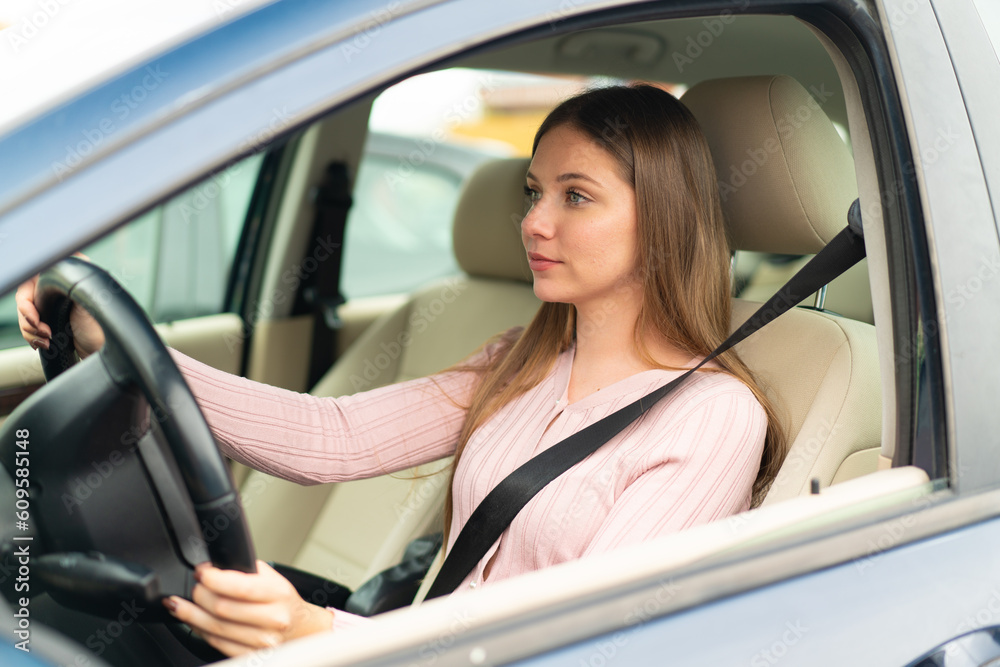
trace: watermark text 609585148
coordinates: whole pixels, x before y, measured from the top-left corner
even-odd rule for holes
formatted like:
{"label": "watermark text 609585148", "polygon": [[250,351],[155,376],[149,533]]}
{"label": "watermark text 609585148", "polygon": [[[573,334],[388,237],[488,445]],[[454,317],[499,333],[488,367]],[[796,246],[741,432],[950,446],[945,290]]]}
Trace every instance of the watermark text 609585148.
{"label": "watermark text 609585148", "polygon": [[[14,542],[14,558],[17,565],[17,571],[14,587],[15,592],[24,594],[14,601],[14,634],[18,640],[15,647],[26,652],[30,651],[30,615],[29,608],[30,598],[28,594],[30,590],[30,549],[32,536],[15,534],[12,538]],[[26,532],[30,529],[29,470],[30,442],[28,429],[18,429],[15,433],[15,526],[18,532]]]}

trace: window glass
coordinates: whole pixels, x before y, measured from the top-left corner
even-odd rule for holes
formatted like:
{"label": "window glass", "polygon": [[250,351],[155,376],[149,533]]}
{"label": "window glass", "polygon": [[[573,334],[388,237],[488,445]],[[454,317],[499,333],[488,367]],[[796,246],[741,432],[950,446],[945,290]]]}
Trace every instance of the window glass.
{"label": "window glass", "polygon": [[[84,253],[117,279],[156,323],[222,312],[229,274],[263,155],[258,153],[216,174],[84,249]],[[13,292],[0,300],[0,350],[24,343],[19,333]]]}
{"label": "window glass", "polygon": [[973,0],[975,6],[992,43],[996,55],[1000,58],[1000,4],[994,0]]}
{"label": "window glass", "polygon": [[343,292],[353,298],[406,291],[436,278],[456,273],[458,268],[451,251],[450,221],[453,217],[463,176],[455,171],[434,167],[425,167],[404,178],[392,179],[396,161],[381,155],[372,155],[360,166],[354,190],[356,202],[365,202],[353,208],[344,258],[342,286]]}
{"label": "window glass", "polygon": [[464,182],[483,162],[506,157],[529,156],[535,130],[552,107],[596,80],[577,77],[547,77],[506,72],[452,69],[412,77],[384,91],[373,103],[364,155],[355,179],[353,204],[346,223],[341,290],[347,299],[411,291],[432,280],[459,272],[452,250],[451,231],[454,214]]}

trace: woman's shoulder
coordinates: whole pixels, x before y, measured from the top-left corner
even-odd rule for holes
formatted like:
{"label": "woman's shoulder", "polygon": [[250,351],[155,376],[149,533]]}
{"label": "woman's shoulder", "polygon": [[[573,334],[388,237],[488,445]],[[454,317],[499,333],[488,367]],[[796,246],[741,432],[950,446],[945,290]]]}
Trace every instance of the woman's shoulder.
{"label": "woman's shoulder", "polygon": [[691,415],[696,412],[714,412],[725,413],[730,418],[755,418],[766,412],[752,389],[738,378],[720,369],[696,370],[681,386],[676,389],[663,407],[671,408],[660,412],[671,412],[674,418]]}

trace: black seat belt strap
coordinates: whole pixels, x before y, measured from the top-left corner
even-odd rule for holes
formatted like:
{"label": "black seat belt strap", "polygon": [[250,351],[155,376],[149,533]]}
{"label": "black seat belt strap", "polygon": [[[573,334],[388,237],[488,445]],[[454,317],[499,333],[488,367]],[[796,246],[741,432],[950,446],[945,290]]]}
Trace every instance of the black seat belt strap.
{"label": "black seat belt strap", "polygon": [[832,240],[726,340],[695,367],[663,386],[563,440],[535,456],[507,476],[478,505],[461,531],[427,595],[428,599],[451,593],[468,576],[521,510],[542,488],[595,451],[618,434],[681,384],[703,365],[734,346],[815,292],[864,258],[865,250],[861,232],[859,204],[856,200],[849,215],[850,224]]}
{"label": "black seat belt strap", "polygon": [[327,166],[323,181],[314,191],[315,214],[312,239],[301,267],[300,276],[304,275],[300,303],[313,313],[313,330],[307,388],[311,389],[332,365],[335,356],[336,334],[342,325],[336,310],[345,302],[339,288],[343,239],[348,212],[352,203],[350,182],[346,163],[334,162]]}

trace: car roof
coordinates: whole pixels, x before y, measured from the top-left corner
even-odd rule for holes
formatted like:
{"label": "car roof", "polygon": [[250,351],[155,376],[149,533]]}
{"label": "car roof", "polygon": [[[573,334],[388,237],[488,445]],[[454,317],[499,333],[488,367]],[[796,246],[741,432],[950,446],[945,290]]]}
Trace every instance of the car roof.
{"label": "car roof", "polygon": [[223,0],[208,4],[201,0],[181,0],[135,3],[130,0],[96,0],[65,6],[59,4],[43,7],[30,0],[13,0],[0,4],[0,33],[9,48],[0,49],[0,89],[17,93],[0,97],[0,136],[105,81],[219,26],[275,0]]}
{"label": "car roof", "polygon": [[[335,3],[272,2],[222,23],[195,28],[178,43],[165,43],[115,74],[97,79],[53,107],[10,126],[0,136],[0,240],[16,241],[0,245],[0,259],[14,270],[2,289],[34,273],[42,262],[66,254],[152,205],[138,196],[130,208],[122,203],[118,212],[106,214],[98,225],[86,223],[78,208],[60,206],[78,217],[76,227],[61,219],[68,214],[31,209],[44,196],[85,199],[80,193],[70,195],[78,174],[109,163],[108,157],[123,155],[167,126],[195,117],[202,109],[275,73],[325,52],[367,27],[375,32],[387,21],[428,10],[441,2],[437,0],[382,4],[368,0],[345,0]],[[617,27],[546,38],[464,58],[462,65],[548,72],[594,72],[595,63],[586,54],[611,48],[627,54],[652,44],[666,55],[659,70],[649,68],[650,79],[692,82],[720,73],[720,63],[732,62],[730,44],[745,54],[747,43],[755,44],[754,57],[740,60],[741,73],[788,73],[802,77],[802,68],[814,62],[811,81],[832,81],[836,95],[842,94],[829,58],[793,58],[773,45],[789,41],[775,38],[775,31],[792,36],[795,46],[810,38],[814,52],[826,55],[806,27],[794,18],[721,15],[711,25],[704,18],[648,23],[626,29]],[[30,237],[25,231],[40,215],[48,225],[64,225],[62,231],[52,230],[57,242],[36,258],[22,252]],[[275,129],[252,150],[298,127],[278,105],[269,111]],[[622,59],[606,58],[600,71],[613,75],[635,70],[634,56]],[[689,64],[678,59],[698,54],[686,45],[682,35],[702,36],[714,43]],[[162,177],[155,185],[160,194],[186,186],[195,175],[189,163],[186,174],[172,181]],[[228,156],[218,152],[213,159],[217,167],[240,155],[230,146]],[[171,155],[179,175],[186,155]],[[362,76],[357,68],[346,68],[342,76]],[[828,105],[836,121],[836,98]],[[121,172],[136,177],[135,168]]]}

